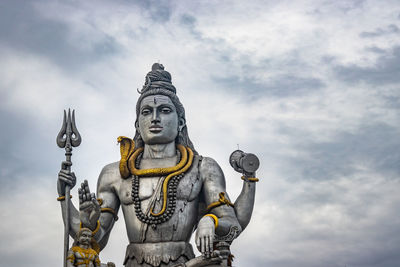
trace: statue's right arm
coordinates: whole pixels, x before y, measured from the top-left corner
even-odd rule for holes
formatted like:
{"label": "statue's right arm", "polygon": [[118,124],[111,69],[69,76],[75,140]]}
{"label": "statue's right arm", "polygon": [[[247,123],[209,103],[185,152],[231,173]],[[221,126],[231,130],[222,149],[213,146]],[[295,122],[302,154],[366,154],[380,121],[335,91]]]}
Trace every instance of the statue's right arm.
{"label": "statue's right arm", "polygon": [[[115,164],[111,164],[104,167],[99,176],[97,187],[97,195],[99,199],[102,199],[101,209],[104,210],[105,208],[113,210],[116,215],[118,212],[120,204],[119,199],[115,191],[115,187],[120,179],[119,168],[115,168]],[[87,227],[93,231],[96,230],[97,224],[90,225],[85,223],[87,220],[82,219],[82,216],[88,216],[89,212],[78,211],[75,207],[70,199],[66,198],[61,201],[62,214],[65,225],[66,223],[66,207],[65,202],[70,200],[69,207],[69,215],[70,235],[75,239],[77,234],[80,229],[80,225],[82,220],[83,227]],[[101,249],[103,249],[107,243],[108,239],[116,217],[111,212],[100,212],[102,213],[97,215],[100,226],[94,236]],[[57,187],[58,189],[59,196],[65,196],[65,185],[68,184],[72,188],[76,182],[76,178],[74,174],[62,169],[59,174]],[[90,205],[89,210],[92,210],[92,213],[96,213],[94,205]],[[87,200],[86,202],[91,202],[91,200]]]}

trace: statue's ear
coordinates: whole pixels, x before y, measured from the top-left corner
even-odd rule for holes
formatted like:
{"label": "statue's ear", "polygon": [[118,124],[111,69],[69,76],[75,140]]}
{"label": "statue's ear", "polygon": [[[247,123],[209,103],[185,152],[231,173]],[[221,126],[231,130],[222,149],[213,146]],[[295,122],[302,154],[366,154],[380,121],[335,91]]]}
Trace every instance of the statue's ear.
{"label": "statue's ear", "polygon": [[136,131],[140,132],[139,131],[139,124],[137,120],[135,121],[135,125]]}
{"label": "statue's ear", "polygon": [[183,127],[185,127],[186,123],[185,119],[183,118],[179,118],[178,130],[181,131],[182,131]]}

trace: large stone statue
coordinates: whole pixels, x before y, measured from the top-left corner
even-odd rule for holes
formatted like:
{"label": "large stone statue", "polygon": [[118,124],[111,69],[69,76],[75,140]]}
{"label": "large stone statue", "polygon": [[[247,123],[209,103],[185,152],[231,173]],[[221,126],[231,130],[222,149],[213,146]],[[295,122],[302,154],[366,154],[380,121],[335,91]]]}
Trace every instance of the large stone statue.
{"label": "large stone statue", "polygon": [[[136,106],[137,117],[135,123],[136,131],[135,138],[119,137],[121,160],[104,167],[100,174],[97,185],[97,198],[90,190],[86,181],[78,188],[80,204],[79,212],[65,195],[65,187],[73,187],[76,183],[76,177],[69,169],[70,163],[65,161],[58,177],[58,192],[65,225],[69,225],[69,233],[74,239],[78,238],[79,231],[82,227],[90,229],[96,234],[92,235],[102,250],[106,245],[120,208],[122,209],[129,241],[123,265],[130,267],[143,266],[228,266],[230,259],[229,246],[247,225],[250,219],[254,204],[255,186],[255,171],[258,166],[258,159],[254,156],[251,160],[243,161],[243,154],[240,150],[230,157],[232,166],[243,173],[243,190],[234,205],[230,200],[225,188],[225,178],[219,165],[211,158],[200,156],[196,151],[189,137],[185,117],[185,110],[176,93],[176,89],[171,82],[171,76],[161,64],[155,63],[147,76]],[[195,259],[193,249],[189,241],[197,226],[195,241],[202,256]],[[69,218],[66,222],[66,204],[68,200]],[[247,163],[249,171],[242,170]]]}

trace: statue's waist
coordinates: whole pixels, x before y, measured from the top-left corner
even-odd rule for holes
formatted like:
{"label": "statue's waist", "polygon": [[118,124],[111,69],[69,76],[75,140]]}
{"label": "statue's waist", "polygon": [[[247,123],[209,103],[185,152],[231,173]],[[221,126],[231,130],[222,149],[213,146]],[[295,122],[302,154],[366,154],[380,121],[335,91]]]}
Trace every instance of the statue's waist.
{"label": "statue's waist", "polygon": [[190,243],[181,241],[173,241],[169,242],[147,243],[130,243],[127,247],[124,263],[125,264],[131,259],[135,258],[138,263],[142,263],[145,262],[154,266],[159,266],[161,262],[167,264],[171,261],[176,261],[180,256],[184,255],[189,259],[195,258],[194,257],[193,249]]}

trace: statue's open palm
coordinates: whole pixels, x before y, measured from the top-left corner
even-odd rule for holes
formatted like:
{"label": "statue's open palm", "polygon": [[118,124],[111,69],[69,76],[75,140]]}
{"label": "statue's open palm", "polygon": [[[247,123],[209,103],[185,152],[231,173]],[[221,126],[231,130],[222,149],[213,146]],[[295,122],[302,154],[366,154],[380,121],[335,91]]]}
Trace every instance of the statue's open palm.
{"label": "statue's open palm", "polygon": [[81,185],[81,186],[78,190],[79,195],[79,199],[80,207],[79,205],[80,214],[80,218],[83,227],[88,227],[92,229],[92,230],[96,227],[98,219],[99,219],[100,215],[100,206],[95,196],[95,193],[91,193],[89,187],[87,180],[85,180]]}

